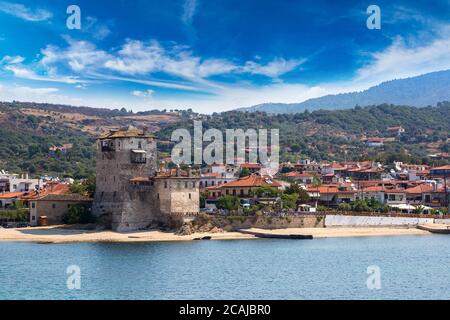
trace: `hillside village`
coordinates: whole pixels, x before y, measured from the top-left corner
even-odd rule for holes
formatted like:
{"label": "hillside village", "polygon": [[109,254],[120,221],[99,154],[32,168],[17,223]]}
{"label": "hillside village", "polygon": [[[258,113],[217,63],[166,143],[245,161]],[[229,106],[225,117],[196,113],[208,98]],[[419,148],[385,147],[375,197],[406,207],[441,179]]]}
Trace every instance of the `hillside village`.
{"label": "hillside village", "polygon": [[243,163],[235,165],[217,164],[195,168],[186,166],[174,167],[159,159],[156,146],[158,142],[148,131],[130,126],[119,130],[113,129],[97,138],[95,190],[81,187],[89,181],[76,182],[71,178],[62,179],[51,177],[30,178],[27,174],[21,175],[0,171],[0,218],[4,226],[31,226],[66,223],[83,223],[96,222],[118,231],[125,231],[143,229],[153,226],[182,226],[174,220],[190,221],[202,212],[211,215],[232,215],[251,216],[255,215],[278,216],[312,215],[327,212],[368,214],[444,215],[448,213],[450,165],[432,166],[395,162],[391,164],[372,161],[344,161],[338,162],[303,160],[294,163],[288,162],[281,163],[279,172],[274,176],[261,176],[261,165],[257,163]]}

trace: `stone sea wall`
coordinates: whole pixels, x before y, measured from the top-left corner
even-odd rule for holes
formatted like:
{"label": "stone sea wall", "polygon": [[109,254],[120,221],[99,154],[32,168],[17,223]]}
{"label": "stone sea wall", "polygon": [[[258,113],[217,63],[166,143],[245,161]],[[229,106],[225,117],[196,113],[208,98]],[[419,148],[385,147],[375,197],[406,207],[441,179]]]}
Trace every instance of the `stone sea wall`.
{"label": "stone sea wall", "polygon": [[214,218],[214,224],[219,227],[227,231],[229,231],[238,228],[243,228],[252,227],[266,229],[295,228],[323,228],[325,217],[321,215],[306,215],[304,216],[269,217],[265,216],[254,217],[236,216],[228,216],[224,217],[218,216]]}

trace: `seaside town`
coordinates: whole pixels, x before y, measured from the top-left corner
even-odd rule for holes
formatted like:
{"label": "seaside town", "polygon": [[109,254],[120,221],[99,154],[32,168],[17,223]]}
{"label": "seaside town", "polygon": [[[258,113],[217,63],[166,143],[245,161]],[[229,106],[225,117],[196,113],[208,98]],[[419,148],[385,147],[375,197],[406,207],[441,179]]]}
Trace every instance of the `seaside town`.
{"label": "seaside town", "polygon": [[[183,223],[191,221],[200,216],[283,217],[310,216],[321,216],[325,214],[418,217],[444,217],[448,214],[450,165],[435,167],[398,162],[390,163],[379,163],[371,161],[355,162],[326,162],[306,159],[293,163],[281,163],[279,172],[272,176],[261,174],[261,163],[242,163],[238,165],[216,164],[199,168],[187,166],[175,166],[158,160],[155,138],[142,129],[129,127],[110,131],[97,139],[96,181],[77,181],[55,177],[31,177],[27,174],[0,171],[0,219],[2,228],[44,226],[95,222],[115,231],[133,231],[164,226],[182,228]],[[68,152],[71,146],[63,146],[64,152]],[[58,149],[54,147],[49,151],[53,152]]]}

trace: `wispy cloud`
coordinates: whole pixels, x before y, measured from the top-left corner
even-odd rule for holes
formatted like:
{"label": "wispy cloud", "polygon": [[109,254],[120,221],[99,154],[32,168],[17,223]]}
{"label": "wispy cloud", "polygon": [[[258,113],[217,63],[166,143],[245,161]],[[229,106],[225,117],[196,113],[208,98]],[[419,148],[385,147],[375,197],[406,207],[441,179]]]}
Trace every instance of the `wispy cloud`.
{"label": "wispy cloud", "polygon": [[132,95],[137,97],[144,98],[149,98],[153,96],[154,91],[150,89],[148,89],[145,91],[135,90],[131,92]]}
{"label": "wispy cloud", "polygon": [[431,72],[450,69],[450,52],[448,49],[450,46],[450,30],[443,29],[440,37],[435,39],[428,44],[424,45],[408,45],[406,40],[398,36],[389,47],[381,51],[371,54],[371,61],[366,65],[357,71],[356,81],[366,81],[372,85],[380,82],[394,79],[412,77]]}
{"label": "wispy cloud", "polygon": [[5,55],[0,61],[0,65],[3,64],[17,64],[22,63],[25,59],[24,57],[20,56],[13,56]]}
{"label": "wispy cloud", "polygon": [[[107,51],[97,48],[92,42],[75,40],[65,35],[68,46],[64,48],[48,44],[41,52],[42,58],[35,66],[46,71],[51,71],[52,78],[67,81],[67,83],[78,82],[87,77],[132,82],[174,89],[204,92],[215,92],[221,89],[222,83],[210,79],[215,76],[241,75],[245,74],[260,75],[275,79],[295,69],[306,60],[300,59],[292,59],[276,58],[265,63],[249,61],[240,64],[228,59],[212,58],[203,58],[194,54],[188,46],[176,45],[164,46],[156,40],[145,42],[138,40],[126,40],[124,44],[117,49]],[[15,76],[25,78],[38,80],[42,78],[23,65],[5,67],[5,69],[13,72]],[[163,74],[171,78],[171,81],[153,79],[154,74]],[[72,74],[68,76],[57,76],[60,72]]]}
{"label": "wispy cloud", "polygon": [[5,13],[22,19],[28,21],[44,21],[50,19],[53,15],[51,12],[45,9],[34,9],[27,7],[22,4],[15,3],[3,1],[0,1],[0,11]]}
{"label": "wispy cloud", "polygon": [[13,73],[15,77],[23,79],[39,81],[56,82],[71,84],[86,82],[75,77],[65,76],[58,76],[54,74],[54,70],[50,68],[48,70],[48,74],[44,75],[39,75],[32,69],[23,65],[25,58],[21,56],[11,56],[7,55],[0,59],[0,65],[5,70],[9,71]]}
{"label": "wispy cloud", "polygon": [[111,34],[110,23],[106,23],[100,22],[97,18],[88,16],[87,18],[86,16],[85,22],[81,30],[84,32],[90,33],[97,40],[102,40],[109,36]]}
{"label": "wispy cloud", "polygon": [[182,22],[186,24],[186,25],[190,25],[195,14],[197,6],[198,5],[197,0],[185,0],[183,6],[183,13],[181,18]]}

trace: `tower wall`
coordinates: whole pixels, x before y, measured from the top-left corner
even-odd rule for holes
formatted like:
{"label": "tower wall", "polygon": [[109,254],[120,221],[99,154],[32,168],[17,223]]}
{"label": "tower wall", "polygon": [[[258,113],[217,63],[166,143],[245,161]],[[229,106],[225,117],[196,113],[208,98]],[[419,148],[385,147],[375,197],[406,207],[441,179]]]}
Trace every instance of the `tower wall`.
{"label": "tower wall", "polygon": [[[153,175],[156,169],[156,142],[153,138],[145,136],[134,136],[130,137],[109,137],[97,140],[96,167],[96,191],[93,206],[93,214],[102,220],[114,230],[121,231],[134,230],[147,227],[158,213],[155,204],[154,192],[148,192],[144,194],[130,189],[130,179],[137,176],[147,177]],[[143,162],[141,156],[145,150],[145,162]]]}

